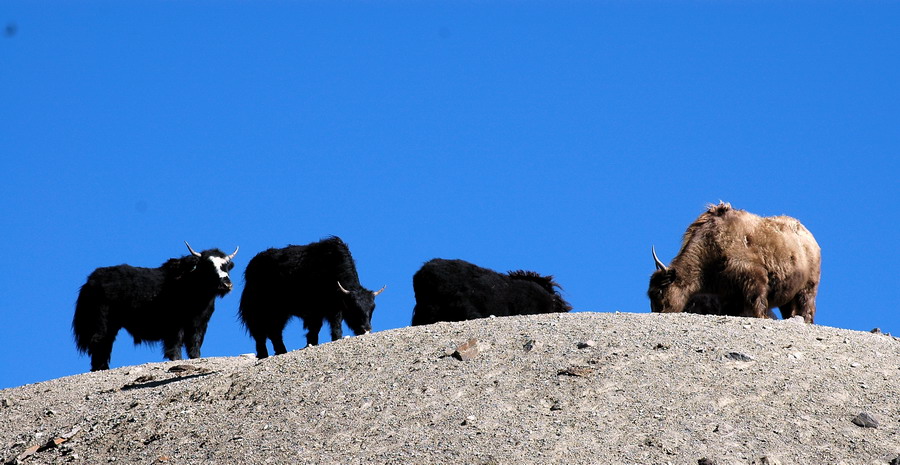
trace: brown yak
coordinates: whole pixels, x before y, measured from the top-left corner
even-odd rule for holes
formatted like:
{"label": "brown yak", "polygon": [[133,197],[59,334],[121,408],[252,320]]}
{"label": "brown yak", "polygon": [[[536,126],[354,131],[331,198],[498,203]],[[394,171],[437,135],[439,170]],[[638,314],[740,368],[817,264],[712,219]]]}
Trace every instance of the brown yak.
{"label": "brown yak", "polygon": [[648,293],[652,312],[683,312],[708,313],[765,318],[773,316],[770,309],[778,306],[783,319],[799,315],[808,323],[813,323],[815,312],[815,299],[819,282],[821,257],[819,246],[810,232],[798,220],[786,216],[762,217],[733,207],[728,203],[721,202],[717,205],[712,205],[689,226],[683,237],[680,252],[667,268],[651,248],[657,270],[651,275]]}

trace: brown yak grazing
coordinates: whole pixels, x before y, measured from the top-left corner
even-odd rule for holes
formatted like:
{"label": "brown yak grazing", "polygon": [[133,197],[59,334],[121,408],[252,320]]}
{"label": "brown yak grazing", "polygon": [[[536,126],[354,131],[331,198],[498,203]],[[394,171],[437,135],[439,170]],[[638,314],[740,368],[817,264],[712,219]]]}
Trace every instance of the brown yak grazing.
{"label": "brown yak grazing", "polygon": [[765,318],[772,316],[770,309],[778,306],[783,319],[799,315],[808,323],[813,323],[815,312],[815,299],[820,277],[821,254],[819,246],[810,232],[797,220],[788,216],[761,217],[739,209],[733,209],[729,203],[721,202],[717,205],[712,205],[689,226],[683,237],[680,252],[667,268],[652,251],[657,270],[651,275],[648,293],[652,312],[681,312],[685,311]]}

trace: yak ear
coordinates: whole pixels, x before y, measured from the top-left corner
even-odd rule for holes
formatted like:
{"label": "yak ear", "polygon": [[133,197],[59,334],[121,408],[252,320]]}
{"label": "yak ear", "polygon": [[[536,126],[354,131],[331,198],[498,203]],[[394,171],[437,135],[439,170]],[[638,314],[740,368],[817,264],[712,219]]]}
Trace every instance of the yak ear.
{"label": "yak ear", "polygon": [[187,256],[177,259],[171,259],[164,264],[164,268],[176,279],[181,279],[196,269],[199,263],[200,259],[195,256]]}
{"label": "yak ear", "polygon": [[668,279],[670,283],[675,281],[677,277],[676,271],[675,269],[670,267],[666,271],[667,281]]}
{"label": "yak ear", "polygon": [[676,279],[676,270],[670,267],[664,270],[661,270],[662,274],[662,278],[660,282],[663,285],[667,286],[673,283]]}

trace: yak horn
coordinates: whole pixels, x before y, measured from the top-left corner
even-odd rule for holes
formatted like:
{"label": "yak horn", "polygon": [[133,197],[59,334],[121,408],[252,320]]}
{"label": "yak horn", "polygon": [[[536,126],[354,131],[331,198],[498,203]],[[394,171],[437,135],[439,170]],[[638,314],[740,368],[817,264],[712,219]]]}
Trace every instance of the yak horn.
{"label": "yak horn", "polygon": [[201,254],[193,250],[189,244],[188,245],[187,241],[184,241],[187,247],[193,256],[200,257],[201,255]]}
{"label": "yak horn", "polygon": [[339,281],[337,283],[339,287],[340,290],[345,294],[350,294],[350,291],[346,290],[341,284]]}
{"label": "yak horn", "polygon": [[379,290],[374,292],[373,291],[373,296],[377,296],[381,293],[386,289],[386,285]]}
{"label": "yak horn", "polygon": [[660,270],[667,271],[667,267],[659,260],[655,251],[655,246],[651,246],[651,249],[657,270]]}
{"label": "yak horn", "polygon": [[226,260],[230,262],[236,255],[238,253],[239,247],[240,246],[237,246],[234,252],[226,257]]}

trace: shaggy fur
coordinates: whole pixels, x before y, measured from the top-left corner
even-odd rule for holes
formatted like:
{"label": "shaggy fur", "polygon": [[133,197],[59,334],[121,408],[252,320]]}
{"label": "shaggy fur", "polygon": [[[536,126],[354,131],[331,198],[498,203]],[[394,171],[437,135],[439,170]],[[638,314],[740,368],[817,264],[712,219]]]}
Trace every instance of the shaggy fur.
{"label": "shaggy fur", "polygon": [[162,341],[165,357],[172,361],[181,359],[182,346],[186,348],[189,358],[198,358],[209,320],[214,310],[215,297],[224,297],[231,289],[232,284],[227,273],[234,267],[230,257],[218,249],[210,249],[197,254],[168,260],[160,268],[146,268],[123,265],[99,268],[91,273],[79,293],[72,325],[77,349],[91,355],[91,371],[108,369],[113,343],[120,329],[125,328],[133,338],[136,344]]}
{"label": "shaggy fur", "polygon": [[729,315],[747,316],[765,318],[771,308],[778,307],[784,319],[800,314],[807,322],[812,323],[815,315],[815,298],[819,284],[821,257],[820,249],[811,233],[797,220],[788,216],[761,217],[732,207],[727,203],[712,205],[689,226],[683,238],[680,252],[667,268],[659,264],[651,277],[648,292],[652,312],[683,312],[690,298],[697,294],[714,294],[721,300],[710,307]]}
{"label": "shaggy fur", "polygon": [[433,259],[425,264],[413,277],[416,304],[413,312],[412,325],[421,325],[444,321],[460,321],[484,317],[559,312],[568,312],[572,308],[560,295],[559,286],[551,276],[543,276],[531,271],[515,271],[503,274],[460,260]]}
{"label": "shaggy fur", "polygon": [[354,261],[346,244],[339,237],[331,237],[321,241],[305,245],[293,245],[283,248],[271,248],[256,255],[249,263],[245,272],[245,285],[240,304],[240,319],[255,341],[258,359],[268,357],[266,339],[271,339],[275,355],[287,353],[283,340],[283,331],[290,317],[296,316],[302,319],[307,332],[307,345],[318,345],[318,335],[324,321],[329,321],[332,341],[342,338],[342,320],[358,336],[371,330],[371,319],[375,306],[375,297],[385,289],[374,292],[361,286]]}
{"label": "shaggy fur", "polygon": [[[725,301],[719,295],[713,294],[698,293],[691,296],[685,306],[683,312],[687,313],[713,315],[736,315],[741,314],[741,310],[734,307],[732,302]],[[767,318],[772,319],[778,319],[770,308],[767,313]]]}

